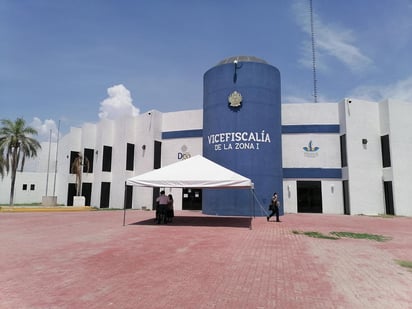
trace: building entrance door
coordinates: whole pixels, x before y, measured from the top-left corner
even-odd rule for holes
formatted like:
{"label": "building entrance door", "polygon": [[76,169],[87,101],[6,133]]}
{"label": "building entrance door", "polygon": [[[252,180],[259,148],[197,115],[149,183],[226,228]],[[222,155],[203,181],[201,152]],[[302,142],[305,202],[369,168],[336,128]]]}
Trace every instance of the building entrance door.
{"label": "building entrance door", "polygon": [[[82,183],[82,190],[81,195],[85,197],[85,204],[90,207],[91,199],[92,183]],[[74,195],[75,197],[76,195],[76,184],[74,183],[69,183],[68,186],[68,191],[67,206],[73,206]]]}
{"label": "building entrance door", "polygon": [[349,196],[349,191],[348,180],[344,180],[342,183],[343,187],[343,196],[344,210],[344,214],[346,215],[350,215],[350,211]]}
{"label": "building entrance door", "polygon": [[322,198],[321,185],[321,181],[297,181],[297,193],[298,203],[297,207],[298,209],[298,213],[322,213]]}
{"label": "building entrance door", "polygon": [[85,198],[85,204],[86,206],[90,206],[91,204],[91,199],[92,187],[92,183],[88,183],[84,182],[83,184],[82,182],[82,196],[86,197]]}
{"label": "building entrance door", "polygon": [[185,210],[201,210],[202,208],[202,190],[200,189],[184,188],[182,191],[182,209]]}
{"label": "building entrance door", "polygon": [[384,181],[384,185],[385,201],[385,206],[386,214],[389,215],[395,215],[394,207],[393,202],[393,198],[392,181]]}
{"label": "building entrance door", "polygon": [[69,183],[68,186],[68,191],[67,202],[67,206],[73,206],[73,202],[74,198],[73,198],[76,194],[76,184],[74,183]]}

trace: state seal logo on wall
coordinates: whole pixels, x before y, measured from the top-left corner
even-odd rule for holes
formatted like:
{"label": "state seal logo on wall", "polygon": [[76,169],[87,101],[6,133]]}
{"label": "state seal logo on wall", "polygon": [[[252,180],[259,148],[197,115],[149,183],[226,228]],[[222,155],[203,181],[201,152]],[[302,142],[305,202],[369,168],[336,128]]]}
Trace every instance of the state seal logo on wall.
{"label": "state seal logo on wall", "polygon": [[228,98],[230,108],[231,107],[232,107],[236,108],[241,106],[242,102],[242,96],[239,92],[235,91],[231,93]]}

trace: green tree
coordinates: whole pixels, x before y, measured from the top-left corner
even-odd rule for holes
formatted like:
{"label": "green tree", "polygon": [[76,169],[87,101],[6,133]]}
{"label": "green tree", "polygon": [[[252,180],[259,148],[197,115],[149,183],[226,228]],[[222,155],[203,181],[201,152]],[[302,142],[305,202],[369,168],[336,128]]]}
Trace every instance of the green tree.
{"label": "green tree", "polygon": [[5,119],[1,119],[0,136],[0,156],[3,156],[0,168],[3,176],[5,170],[7,173],[11,172],[10,206],[14,204],[14,196],[16,175],[19,165],[21,173],[23,170],[26,157],[37,157],[37,150],[41,149],[40,143],[31,136],[37,135],[37,131],[34,128],[27,126],[25,120],[21,118],[17,118],[15,122]]}
{"label": "green tree", "polygon": [[5,165],[3,155],[3,153],[0,153],[0,175],[3,180],[4,175]]}

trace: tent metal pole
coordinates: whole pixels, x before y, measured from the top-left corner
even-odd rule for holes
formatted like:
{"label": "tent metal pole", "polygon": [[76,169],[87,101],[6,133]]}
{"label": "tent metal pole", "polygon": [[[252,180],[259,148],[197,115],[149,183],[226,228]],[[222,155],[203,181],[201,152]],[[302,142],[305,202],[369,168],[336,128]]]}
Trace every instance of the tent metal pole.
{"label": "tent metal pole", "polygon": [[256,189],[252,188],[252,199],[253,211],[253,215],[254,219],[256,217],[255,210],[255,190]]}
{"label": "tent metal pole", "polygon": [[[254,195],[253,190],[255,189],[251,188],[250,191],[251,192],[252,204],[251,202],[252,212],[250,218],[250,230],[252,230],[252,226],[254,215],[255,217],[254,210]],[[252,215],[253,212],[253,217]]]}
{"label": "tent metal pole", "polygon": [[126,212],[126,193],[127,189],[126,191],[127,187],[126,182],[125,180],[124,193],[124,203],[123,208],[124,212],[123,217],[123,226],[125,226]]}

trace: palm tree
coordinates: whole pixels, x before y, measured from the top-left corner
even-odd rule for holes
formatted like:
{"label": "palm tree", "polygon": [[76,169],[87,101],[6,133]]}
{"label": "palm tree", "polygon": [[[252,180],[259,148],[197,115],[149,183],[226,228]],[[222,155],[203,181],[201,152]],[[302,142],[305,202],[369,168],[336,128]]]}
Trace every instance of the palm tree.
{"label": "palm tree", "polygon": [[26,156],[27,157],[37,157],[37,149],[41,149],[41,146],[39,142],[30,136],[37,135],[37,131],[33,128],[26,125],[25,120],[21,118],[17,118],[15,122],[5,119],[1,119],[0,136],[0,156],[3,157],[0,164],[0,170],[4,173],[4,169],[8,174],[11,170],[11,182],[10,201],[10,205],[13,205],[14,201],[14,190],[17,170],[20,164],[20,171],[23,171]]}
{"label": "palm tree", "polygon": [[4,174],[5,165],[3,155],[1,151],[0,156],[0,175],[3,180]]}

